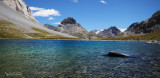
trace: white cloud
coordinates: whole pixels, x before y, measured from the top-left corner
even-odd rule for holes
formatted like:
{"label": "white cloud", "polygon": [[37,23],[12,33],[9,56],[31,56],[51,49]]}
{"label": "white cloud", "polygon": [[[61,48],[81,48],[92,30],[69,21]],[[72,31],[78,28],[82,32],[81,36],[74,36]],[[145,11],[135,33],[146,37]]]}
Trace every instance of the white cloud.
{"label": "white cloud", "polygon": [[46,9],[44,10],[40,10],[36,12],[33,13],[33,16],[38,16],[47,17],[51,15],[56,16],[60,16],[60,14],[57,10],[51,9]]}
{"label": "white cloud", "polygon": [[118,29],[122,32],[123,32],[127,29],[121,28]]}
{"label": "white cloud", "polygon": [[60,24],[60,22],[54,22],[56,23],[52,23],[55,24]]}
{"label": "white cloud", "polygon": [[103,0],[101,0],[100,3],[107,4],[107,2]]}
{"label": "white cloud", "polygon": [[36,11],[32,13],[34,17],[35,16],[47,17],[52,16],[61,16],[59,12],[60,11],[58,11],[54,9],[47,9],[35,7],[31,7],[29,8],[33,11]]}
{"label": "white cloud", "polygon": [[78,0],[73,0],[73,2],[78,3]]}
{"label": "white cloud", "polygon": [[40,10],[44,10],[44,8],[33,7],[29,7],[32,11],[36,10],[34,11]]}
{"label": "white cloud", "polygon": [[49,17],[48,20],[53,20],[54,18],[53,17]]}

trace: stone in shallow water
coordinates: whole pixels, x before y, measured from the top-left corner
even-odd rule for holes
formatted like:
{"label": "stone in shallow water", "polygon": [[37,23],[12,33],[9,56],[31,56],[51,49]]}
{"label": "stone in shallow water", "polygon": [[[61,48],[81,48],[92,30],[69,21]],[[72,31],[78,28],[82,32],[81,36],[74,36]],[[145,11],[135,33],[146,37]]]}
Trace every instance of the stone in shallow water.
{"label": "stone in shallow water", "polygon": [[110,51],[107,55],[108,56],[121,57],[127,57],[128,55],[122,53]]}

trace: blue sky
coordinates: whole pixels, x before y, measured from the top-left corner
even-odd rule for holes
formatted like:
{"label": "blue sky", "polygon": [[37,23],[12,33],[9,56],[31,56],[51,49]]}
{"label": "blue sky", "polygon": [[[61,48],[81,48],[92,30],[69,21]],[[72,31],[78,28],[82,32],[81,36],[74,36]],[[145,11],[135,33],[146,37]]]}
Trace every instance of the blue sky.
{"label": "blue sky", "polygon": [[131,24],[135,22],[140,22],[151,17],[153,13],[154,13],[160,9],[160,0],[24,0],[29,7],[31,7],[34,17],[42,24],[50,24],[55,26],[59,25],[57,23],[61,22],[64,19],[68,17],[72,17],[77,20],[78,24],[79,23],[85,28],[89,31],[95,29],[99,30],[102,29],[106,29],[110,27],[111,26],[117,26],[118,28],[125,29]]}

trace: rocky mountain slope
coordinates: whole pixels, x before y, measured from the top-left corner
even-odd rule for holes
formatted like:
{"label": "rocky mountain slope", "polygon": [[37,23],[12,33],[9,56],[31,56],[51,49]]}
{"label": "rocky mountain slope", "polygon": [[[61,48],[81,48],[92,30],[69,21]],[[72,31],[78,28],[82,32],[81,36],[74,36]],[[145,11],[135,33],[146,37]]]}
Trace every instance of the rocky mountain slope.
{"label": "rocky mountain slope", "polygon": [[114,26],[111,27],[107,29],[104,29],[104,30],[98,33],[98,35],[104,38],[109,38],[114,37],[120,35],[118,34],[122,32],[116,27]]}
{"label": "rocky mountain slope", "polygon": [[79,24],[76,22],[76,20],[70,17],[69,17],[65,19],[61,22],[61,23],[57,28],[59,32],[65,33],[68,34],[81,38],[88,38],[88,34],[89,32]]}
{"label": "rocky mountain slope", "polygon": [[[40,24],[36,22],[34,21],[36,21],[33,16],[33,19],[31,14],[30,16],[30,12],[31,13],[29,8],[26,8],[29,6],[25,6],[25,2],[22,1],[24,0],[0,0],[0,35],[1,33],[0,38],[17,38],[34,39],[42,39],[46,38],[44,39],[51,38],[76,38],[76,37],[66,34],[50,30],[46,28]],[[6,5],[7,4],[9,5]],[[11,5],[13,6],[10,6]],[[16,9],[13,9],[14,8]]]}
{"label": "rocky mountain slope", "polygon": [[145,34],[154,32],[158,30],[160,30],[160,10],[157,11],[157,12],[152,15],[152,17],[139,23],[134,23],[128,27],[128,29],[124,32],[124,36],[134,35]]}
{"label": "rocky mountain slope", "polygon": [[57,31],[58,31],[57,27],[53,26],[54,25],[44,24],[44,28],[45,27],[52,30]]}
{"label": "rocky mountain slope", "polygon": [[32,15],[32,13],[28,6],[25,4],[23,0],[0,0],[7,5],[15,11],[16,11],[22,14],[23,15],[27,18],[38,23],[38,22]]}

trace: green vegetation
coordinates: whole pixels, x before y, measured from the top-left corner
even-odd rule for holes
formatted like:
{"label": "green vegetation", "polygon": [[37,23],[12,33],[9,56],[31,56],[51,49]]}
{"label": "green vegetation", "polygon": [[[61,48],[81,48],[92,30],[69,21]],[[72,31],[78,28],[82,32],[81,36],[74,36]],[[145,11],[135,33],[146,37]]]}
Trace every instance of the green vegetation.
{"label": "green vegetation", "polygon": [[129,37],[118,37],[110,38],[100,39],[103,40],[160,40],[160,30],[159,30],[155,32],[154,32],[144,35],[128,36]]}
{"label": "green vegetation", "polygon": [[16,25],[10,22],[2,20],[0,20],[0,38],[23,38],[23,34],[20,32],[24,32],[21,30],[15,29]]}
{"label": "green vegetation", "polygon": [[32,29],[41,33],[48,35],[54,35],[44,30],[32,27]]}
{"label": "green vegetation", "polygon": [[11,25],[16,25],[12,23],[4,20],[0,20],[0,26]]}

